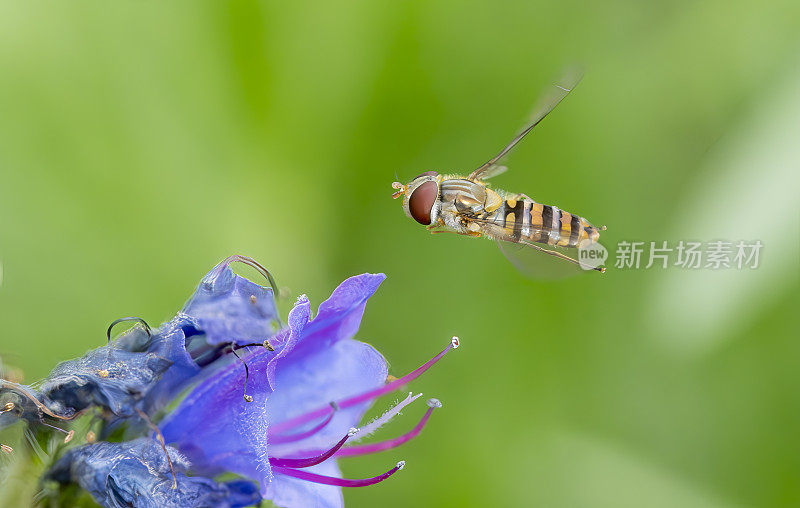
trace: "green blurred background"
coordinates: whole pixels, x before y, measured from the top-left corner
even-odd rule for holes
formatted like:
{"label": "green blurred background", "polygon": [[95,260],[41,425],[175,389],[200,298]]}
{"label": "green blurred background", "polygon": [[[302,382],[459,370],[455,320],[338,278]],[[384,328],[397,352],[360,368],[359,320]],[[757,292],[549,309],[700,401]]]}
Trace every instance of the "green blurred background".
{"label": "green blurred background", "polygon": [[[409,467],[381,486],[345,491],[349,506],[797,506],[800,502],[800,408],[797,335],[798,267],[800,140],[800,7],[796,1],[715,1],[701,2],[243,2],[4,2],[0,10],[0,355],[32,381],[45,375],[54,364],[103,343],[105,326],[116,317],[138,314],[154,324],[173,315],[208,268],[230,253],[249,254],[268,266],[293,298],[304,291],[317,304],[346,276],[371,270],[389,277],[368,307],[359,336],[385,353],[396,376],[414,368],[458,334],[463,346],[411,387],[445,403],[420,438],[398,450],[341,463],[347,477],[371,476],[404,457]],[[612,251],[617,241],[760,240],[765,244],[758,270],[614,270],[552,281],[531,281],[520,276],[490,242],[426,233],[390,197],[395,171],[405,180],[424,170],[469,171],[501,148],[521,125],[542,87],[571,62],[583,62],[586,77],[574,93],[517,149],[495,184],[577,213],[609,228],[602,240]],[[386,436],[406,431],[424,410],[420,403],[384,431]]]}

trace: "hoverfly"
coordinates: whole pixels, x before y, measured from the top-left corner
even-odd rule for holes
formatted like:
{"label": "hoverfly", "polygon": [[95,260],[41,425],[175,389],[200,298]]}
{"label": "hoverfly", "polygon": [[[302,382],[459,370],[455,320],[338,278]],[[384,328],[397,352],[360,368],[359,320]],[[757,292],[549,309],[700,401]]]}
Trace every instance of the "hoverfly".
{"label": "hoverfly", "polygon": [[[392,198],[403,196],[403,207],[406,214],[433,233],[449,232],[472,237],[484,237],[497,240],[505,255],[509,256],[504,246],[514,244],[583,266],[579,261],[564,254],[561,250],[587,247],[599,241],[600,232],[606,227],[596,227],[583,217],[561,210],[554,206],[537,203],[527,195],[490,188],[484,181],[506,171],[507,167],[497,163],[557,106],[580,81],[581,75],[575,71],[564,76],[549,94],[542,97],[530,123],[500,152],[465,177],[451,174],[444,175],[434,171],[423,172],[405,185],[395,181],[391,186],[396,190]],[[585,267],[604,272],[604,267]]]}

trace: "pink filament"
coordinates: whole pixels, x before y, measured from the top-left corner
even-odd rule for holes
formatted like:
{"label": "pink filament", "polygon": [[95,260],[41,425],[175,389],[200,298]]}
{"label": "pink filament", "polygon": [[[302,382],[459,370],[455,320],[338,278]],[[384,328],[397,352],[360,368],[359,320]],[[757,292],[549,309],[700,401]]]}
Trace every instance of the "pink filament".
{"label": "pink filament", "polygon": [[288,476],[316,483],[345,487],[359,487],[372,485],[380,482],[392,475],[403,467],[405,463],[401,462],[396,466],[385,473],[375,477],[364,479],[349,479],[326,476],[290,468],[278,467],[273,468],[274,473]]}
{"label": "pink filament", "polygon": [[[306,431],[294,434],[286,435],[280,435],[274,436],[270,435],[269,440],[270,444],[280,444],[298,441],[305,439],[315,434],[320,431],[329,424],[335,414],[336,410],[336,406],[331,406],[329,409],[329,413],[325,419],[321,423]],[[270,429],[270,433],[271,435],[274,429]]]}
{"label": "pink filament", "polygon": [[392,439],[378,442],[344,448],[336,452],[336,456],[355,456],[374,453],[397,447],[418,436],[426,424],[432,413],[435,408],[431,406],[418,423],[412,430],[405,434]]}
{"label": "pink filament", "polygon": [[[418,377],[436,363],[447,353],[452,349],[458,347],[458,340],[454,337],[446,348],[424,364],[408,374],[392,382],[382,386],[355,396],[342,400],[337,403],[340,408],[344,409],[375,398],[395,390]],[[273,432],[279,432],[291,429],[319,417],[323,416],[330,408],[326,406],[295,417],[278,424],[272,427]]]}
{"label": "pink filament", "polygon": [[271,466],[276,467],[303,468],[312,466],[323,462],[335,454],[344,444],[350,438],[350,432],[343,437],[343,438],[327,451],[315,457],[305,458],[269,458],[269,462]]}

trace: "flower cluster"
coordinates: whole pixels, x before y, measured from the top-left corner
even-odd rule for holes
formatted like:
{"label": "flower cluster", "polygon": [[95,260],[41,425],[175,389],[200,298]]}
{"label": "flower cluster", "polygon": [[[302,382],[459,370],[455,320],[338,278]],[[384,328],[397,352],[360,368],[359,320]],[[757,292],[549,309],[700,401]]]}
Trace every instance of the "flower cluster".
{"label": "flower cluster", "polygon": [[[280,507],[343,506],[341,487],[369,486],[387,478],[405,466],[402,460],[382,474],[366,479],[343,479],[335,459],[393,449],[418,435],[440,402],[431,398],[423,418],[408,433],[385,441],[356,444],[421,396],[411,394],[379,417],[359,428],[364,415],[376,398],[399,389],[431,367],[459,343],[456,338],[428,362],[399,379],[388,376],[387,360],[371,345],[354,340],[366,305],[386,276],[368,273],[346,279],[319,307],[313,319],[308,298],[300,296],[283,324],[279,317],[273,297],[275,284],[268,272],[251,259],[234,255],[210,270],[179,314],[159,327],[135,326],[122,336],[78,359],[60,363],[47,378],[31,387],[0,379],[0,428],[21,419],[27,421],[32,432],[63,431],[67,436],[44,480],[59,485],[76,483],[104,506],[251,506],[267,498]],[[229,265],[236,260],[256,267],[270,279],[271,287],[263,287],[234,273]],[[99,423],[98,435],[76,436],[65,428],[84,415]]]}

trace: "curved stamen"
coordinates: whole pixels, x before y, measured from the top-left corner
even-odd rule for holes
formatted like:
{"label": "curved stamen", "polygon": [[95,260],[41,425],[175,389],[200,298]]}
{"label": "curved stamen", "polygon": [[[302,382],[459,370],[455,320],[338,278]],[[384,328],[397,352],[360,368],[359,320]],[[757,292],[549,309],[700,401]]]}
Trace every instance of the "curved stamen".
{"label": "curved stamen", "polygon": [[231,255],[222,262],[227,266],[234,262],[238,262],[250,266],[256,270],[267,279],[273,291],[273,297],[276,301],[279,296],[278,288],[275,280],[270,272],[262,265],[250,257],[242,255]]}
{"label": "curved stamen", "polygon": [[[276,303],[280,297],[280,292],[273,276],[265,267],[249,256],[239,255],[231,255],[222,262],[225,266],[229,266],[231,263],[238,262],[252,267],[267,279],[272,290],[274,303]],[[279,327],[283,327],[284,323],[277,312],[277,305],[275,305],[276,311],[275,319],[279,325]]]}
{"label": "curved stamen", "polygon": [[236,357],[244,366],[246,375],[244,383],[243,396],[245,402],[253,402],[253,397],[247,394],[247,384],[249,380],[249,368],[246,362],[240,357],[235,348],[232,348],[231,351]]}
{"label": "curved stamen", "polygon": [[436,399],[429,399],[428,404],[429,408],[419,422],[412,430],[405,434],[392,439],[379,442],[362,445],[356,445],[342,449],[336,452],[336,456],[355,456],[375,453],[397,447],[418,436],[426,424],[434,409],[442,407],[441,402]]}
{"label": "curved stamen", "polygon": [[166,447],[165,439],[159,428],[152,421],[147,414],[139,409],[136,409],[137,413],[154,432],[156,434],[156,438],[160,445],[167,459],[167,462],[173,479],[172,488],[173,490],[177,489],[177,480],[171,457]]}
{"label": "curved stamen", "polygon": [[[397,389],[418,377],[430,368],[452,349],[458,348],[460,344],[458,337],[454,336],[446,347],[439,353],[427,362],[408,374],[396,380],[374,389],[338,402],[339,407],[343,409],[381,396]],[[281,432],[295,427],[322,416],[329,410],[326,406],[290,419],[273,426],[274,432]]]}
{"label": "curved stamen", "polygon": [[[323,421],[307,431],[289,435],[280,435],[274,436],[270,435],[269,440],[270,444],[280,444],[297,441],[308,438],[320,431],[330,423],[338,409],[338,405],[334,402],[329,403],[331,407],[329,413]],[[273,431],[270,428],[270,433]]]}
{"label": "curved stamen", "polygon": [[39,422],[43,425],[50,428],[65,434],[64,443],[68,443],[73,438],[74,434],[74,430],[70,430],[68,431],[56,426],[50,424],[44,421],[41,411],[39,413]]}
{"label": "curved stamen", "polygon": [[271,466],[276,467],[303,468],[312,466],[323,462],[335,454],[345,443],[349,438],[355,435],[359,430],[355,428],[351,428],[343,438],[332,447],[323,453],[315,457],[305,458],[269,458],[269,462]]}
{"label": "curved stamen", "polygon": [[258,346],[267,348],[270,351],[275,351],[275,350],[274,346],[269,342],[270,341],[265,339],[263,342],[259,343],[252,343],[240,345],[235,345],[233,346],[234,348],[239,349],[247,347],[253,347]]}
{"label": "curved stamen", "polygon": [[396,466],[385,473],[372,478],[362,479],[351,479],[339,478],[315,474],[305,471],[288,468],[278,467],[272,468],[276,474],[280,474],[316,483],[345,487],[360,487],[372,485],[381,482],[403,468],[405,465],[405,461],[399,461]]}
{"label": "curved stamen", "polygon": [[152,337],[151,333],[151,329],[147,322],[143,319],[139,317],[132,316],[128,317],[125,317],[114,320],[109,326],[107,330],[107,338],[109,345],[111,341],[111,332],[114,326],[118,324],[123,322],[134,321],[138,322],[144,325],[144,328],[149,338]]}
{"label": "curved stamen", "polygon": [[261,343],[255,343],[240,345],[232,344],[230,347],[231,351],[244,366],[246,375],[244,383],[243,397],[246,402],[253,402],[253,397],[247,394],[247,386],[249,379],[249,368],[247,364],[241,356],[236,352],[239,349],[256,346],[260,347],[264,347],[270,351],[274,351],[274,348],[268,340],[265,340]]}
{"label": "curved stamen", "polygon": [[13,391],[29,399],[37,407],[39,411],[53,418],[63,420],[71,420],[80,414],[80,411],[70,416],[62,416],[57,414],[52,411],[40,401],[36,397],[35,395],[22,385],[21,385],[0,379],[0,388],[8,389],[8,390]]}

